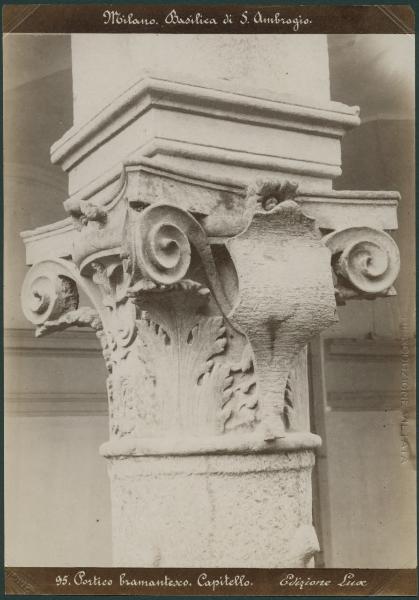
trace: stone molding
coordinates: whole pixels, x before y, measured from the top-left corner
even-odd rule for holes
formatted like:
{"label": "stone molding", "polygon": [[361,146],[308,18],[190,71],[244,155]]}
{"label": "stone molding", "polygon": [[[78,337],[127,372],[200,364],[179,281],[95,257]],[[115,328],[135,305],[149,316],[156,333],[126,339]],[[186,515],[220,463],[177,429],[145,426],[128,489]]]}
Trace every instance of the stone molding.
{"label": "stone molding", "polygon": [[372,391],[362,390],[360,391],[329,391],[327,395],[327,406],[328,410],[337,411],[353,412],[358,411],[378,411],[386,412],[390,410],[395,411],[400,411],[400,391],[394,391],[382,390]]}
{"label": "stone molding", "polygon": [[[5,415],[15,417],[102,416],[108,415],[108,409],[106,389],[103,384],[103,391],[92,391],[92,386],[87,374],[96,368],[99,376],[103,373],[100,343],[92,332],[85,330],[68,330],[60,332],[53,336],[35,338],[33,329],[5,329],[4,334],[4,349],[5,367],[7,375],[5,385]],[[78,375],[78,384],[69,391],[63,391],[61,383],[56,377],[37,380],[37,374],[42,363],[50,364],[51,358],[58,370],[68,369],[68,360],[72,361],[72,367]]]}
{"label": "stone molding", "polygon": [[75,228],[73,222],[69,217],[61,221],[51,224],[39,227],[34,230],[25,231],[21,232],[21,236],[25,244],[27,261],[28,264],[33,264],[56,254],[55,247],[60,247],[60,255],[62,258],[71,257],[72,253],[74,232]]}
{"label": "stone molding", "polygon": [[[145,161],[125,166],[116,194],[101,196],[98,202],[71,199],[65,202],[74,224],[72,260],[61,258],[65,245],[54,248],[57,253],[34,264],[24,280],[22,298],[24,314],[37,326],[37,336],[75,326],[92,327],[100,341],[109,373],[108,389],[112,445],[127,449],[133,445],[141,453],[142,443],[158,452],[163,437],[165,453],[189,442],[191,451],[233,447],[237,452],[266,451],[295,431],[298,419],[294,410],[290,377],[295,361],[311,337],[336,321],[335,295],[338,303],[354,298],[372,298],[393,293],[392,284],[398,272],[398,249],[388,233],[368,227],[348,227],[323,235],[317,221],[304,212],[304,203],[299,200],[298,185],[285,179],[258,180],[247,186],[191,174]],[[23,236],[32,256],[42,256],[43,232],[51,240],[52,227]],[[79,306],[79,290],[89,297],[93,307]],[[366,193],[366,213],[373,202],[381,193]],[[385,195],[381,200],[395,210],[395,194]],[[343,193],[338,202],[352,201],[354,194]],[[328,193],[325,200],[330,205],[338,195]],[[68,235],[69,221],[57,224]],[[223,441],[205,443],[218,435]]]}
{"label": "stone molding", "polygon": [[[28,416],[85,415],[100,416],[108,414],[106,393],[77,392],[65,393],[58,391],[17,391],[9,384],[5,397],[5,408],[6,414],[17,416]],[[22,357],[74,357],[78,359],[95,359],[101,356],[100,344],[93,332],[73,329],[57,332],[53,335],[36,338],[32,329],[6,329],[4,333],[4,349],[6,360],[13,356]],[[400,340],[389,338],[381,338],[372,340],[360,338],[325,338],[323,342],[327,361],[347,363],[370,363],[385,362],[396,367],[400,360]],[[346,389],[329,391],[327,397],[329,407],[333,410],[355,411],[372,410],[400,410],[400,391],[374,390],[363,388],[354,392]],[[316,447],[315,438],[302,435],[294,439],[297,444],[304,446],[306,440],[309,447]],[[102,450],[105,454],[113,451],[119,455],[123,447],[105,445]],[[284,449],[291,439],[277,440],[276,449]],[[409,340],[410,356],[414,357],[415,339]],[[134,454],[140,454],[146,449],[146,444],[142,444],[142,449],[138,447]],[[190,441],[184,444],[186,449],[191,447]],[[213,451],[218,450],[214,439]],[[247,447],[251,448],[251,437]],[[157,444],[153,450],[157,453]]]}
{"label": "stone molding", "polygon": [[[348,412],[359,411],[395,411],[399,413],[408,404],[410,410],[414,409],[413,390],[415,343],[415,339],[404,340],[385,337],[378,337],[373,339],[359,338],[327,338],[323,340],[325,361],[324,368],[328,383],[327,398],[327,410]],[[410,373],[407,383],[407,389],[400,389],[401,382],[402,352],[404,361],[409,360],[409,367],[405,367],[405,371]],[[350,377],[345,377],[345,373],[357,373],[357,381],[351,384]]]}
{"label": "stone molding", "polygon": [[141,154],[148,159],[156,157],[160,160],[167,160],[168,164],[174,164],[175,160],[185,162],[195,161],[208,165],[240,168],[245,171],[256,170],[270,172],[279,171],[294,175],[304,175],[319,179],[321,183],[325,180],[332,179],[342,174],[339,165],[317,160],[299,159],[292,158],[285,155],[271,155],[253,150],[252,152],[229,148],[222,144],[218,145],[201,144],[196,141],[192,143],[178,139],[171,139],[161,136],[156,136],[152,139],[147,141],[141,148]]}
{"label": "stone molding", "polygon": [[[325,338],[324,342],[328,360],[337,360],[344,361],[348,360],[365,362],[370,361],[374,362],[379,361],[385,361],[389,359],[396,359],[400,360],[401,346],[401,340],[384,337],[380,337],[375,339],[355,338],[341,338],[336,337],[332,338]],[[407,342],[409,346],[409,355],[414,357],[415,351],[415,339],[409,339]]]}
{"label": "stone molding", "polygon": [[[75,326],[93,329],[100,343],[108,374],[109,440],[100,447],[108,462],[112,493],[114,562],[124,566],[230,566],[309,567],[319,546],[312,523],[311,472],[321,439],[309,431],[306,347],[309,340],[337,321],[337,305],[349,300],[393,294],[392,284],[398,273],[398,249],[386,231],[396,229],[397,192],[332,191],[331,180],[340,174],[340,139],[347,129],[359,124],[358,109],[335,103],[312,107],[289,98],[231,88],[228,84],[175,81],[149,74],[86,124],[74,127],[52,147],[52,160],[69,172],[69,198],[63,203],[70,219],[23,234],[30,268],[23,285],[22,306],[38,337]],[[82,293],[91,306],[79,305]]]}
{"label": "stone molding", "polygon": [[[341,174],[340,139],[348,129],[360,124],[358,107],[350,107],[332,101],[314,105],[310,100],[281,95],[265,90],[248,90],[228,82],[188,80],[178,75],[172,76],[146,73],[137,83],[111,102],[93,118],[70,129],[51,149],[51,160],[69,173],[69,191],[73,195],[105,175],[109,183],[127,160],[135,161],[147,157],[164,161],[170,165],[189,167],[206,175],[237,172],[241,180],[249,181],[258,173],[265,171],[269,176],[281,170],[285,177],[295,174],[320,189],[331,189],[330,181]],[[249,134],[252,139],[252,148],[248,146]]]}
{"label": "stone molding", "polygon": [[102,444],[100,451],[102,455],[108,458],[147,456],[178,456],[219,455],[276,454],[287,452],[292,452],[306,450],[314,450],[321,446],[321,438],[309,432],[292,432],[283,437],[273,440],[268,444],[258,435],[253,434],[213,436],[207,436],[203,439],[195,436],[189,436],[175,439],[155,438],[145,438],[141,440],[111,440]]}
{"label": "stone molding", "polygon": [[60,392],[48,391],[38,392],[27,391],[23,392],[6,392],[5,397],[5,416],[18,417],[53,417],[82,416],[107,417],[108,411],[106,393],[92,392]]}
{"label": "stone molding", "polygon": [[7,356],[12,354],[45,356],[52,355],[74,355],[78,357],[99,356],[101,351],[100,344],[95,336],[92,332],[85,330],[67,330],[57,333],[53,336],[48,336],[35,339],[33,329],[5,329],[4,334],[4,351]]}
{"label": "stone molding", "polygon": [[[224,237],[240,232],[242,207],[245,202],[247,185],[234,178],[208,175],[203,177],[189,169],[165,165],[158,161],[144,158],[133,163],[128,162],[108,179],[108,175],[104,176],[94,184],[69,197],[64,203],[66,210],[75,217],[29,231],[21,232],[26,246],[27,264],[31,264],[57,255],[57,248],[62,259],[73,254],[72,245],[77,242],[78,218],[92,206],[109,213],[125,196],[133,205],[140,198],[144,204],[156,201],[156,191],[150,196],[150,187],[147,183],[147,178],[154,178],[157,174],[161,178],[160,193],[164,193],[165,186],[176,185],[180,192],[180,184],[185,185],[184,190],[188,190],[188,199],[181,200],[183,207],[207,215],[205,224],[211,243],[224,243]],[[304,212],[315,219],[318,227],[323,231],[345,229],[349,227],[370,227],[389,231],[397,229],[397,207],[400,196],[397,192],[352,191],[326,190],[320,193],[300,186],[293,199]],[[228,194],[235,206],[234,214],[225,211],[219,197],[223,194]],[[219,226],[227,220],[230,230]],[[219,213],[212,217],[208,216],[217,208]],[[211,228],[211,220],[218,225]],[[218,196],[213,190],[219,190]]]}
{"label": "stone molding", "polygon": [[67,132],[51,148],[51,158],[53,163],[61,164],[65,170],[69,170],[87,154],[128,125],[151,107],[185,111],[189,114],[207,114],[213,117],[218,114],[229,120],[242,121],[248,124],[259,123],[269,127],[289,128],[341,137],[347,129],[360,124],[359,107],[349,107],[340,103],[332,102],[321,105],[312,105],[305,99],[291,98],[266,90],[256,91],[252,89],[244,89],[217,80],[211,81],[192,80],[190,76],[174,80],[169,76],[161,74],[145,72],[138,82],[117,98],[94,117],[84,124],[73,127]]}

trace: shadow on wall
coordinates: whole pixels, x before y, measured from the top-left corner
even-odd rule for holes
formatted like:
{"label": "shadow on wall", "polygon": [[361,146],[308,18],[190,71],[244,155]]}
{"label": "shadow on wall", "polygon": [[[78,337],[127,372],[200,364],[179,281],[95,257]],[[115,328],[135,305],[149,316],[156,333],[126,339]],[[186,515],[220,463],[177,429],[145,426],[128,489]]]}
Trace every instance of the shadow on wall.
{"label": "shadow on wall", "polygon": [[4,131],[5,313],[5,375],[6,383],[5,454],[7,458],[5,466],[5,563],[11,566],[74,565],[74,548],[78,548],[77,561],[86,566],[111,565],[110,514],[109,484],[105,461],[98,455],[98,447],[107,437],[105,370],[98,343],[94,335],[69,332],[48,341],[35,340],[30,323],[23,316],[19,301],[22,282],[26,273],[24,246],[19,233],[66,217],[62,204],[67,196],[67,175],[49,162],[49,148],[73,123],[73,108],[70,36],[7,35],[4,39]]}
{"label": "shadow on wall", "polygon": [[[414,123],[414,35],[366,35],[328,35],[332,99],[361,106],[361,126],[347,133],[342,142],[343,175],[335,181],[334,187],[338,189],[367,189],[398,190],[402,197],[398,211],[399,229],[393,235],[400,249],[402,269],[396,284],[399,297],[372,303],[370,308],[365,308],[370,314],[368,329],[365,334],[398,337],[401,318],[407,325],[412,337],[415,331],[414,303],[415,293],[415,238]],[[353,303],[342,311],[343,322],[341,332],[349,335],[359,316],[359,303]]]}
{"label": "shadow on wall", "polygon": [[7,35],[4,39],[4,113],[6,117],[4,121],[4,178],[5,266],[5,327],[29,328],[30,324],[24,318],[17,299],[20,295],[21,285],[26,272],[24,246],[19,234],[24,230],[34,228],[66,217],[62,204],[67,194],[67,175],[50,163],[49,152],[51,144],[72,125],[72,89],[70,36]]}
{"label": "shadow on wall", "polygon": [[[315,430],[321,432],[324,442],[316,467],[317,511],[314,518],[322,524],[325,567],[412,567],[416,566],[415,487],[414,455],[404,461],[401,442],[401,337],[411,350],[409,367],[410,389],[414,389],[415,264],[414,245],[415,234],[414,139],[414,38],[407,35],[354,35],[328,35],[332,100],[361,106],[361,126],[347,133],[342,142],[342,176],[333,183],[336,189],[396,190],[403,196],[398,210],[399,230],[393,234],[401,253],[401,272],[396,283],[398,296],[368,301],[356,301],[339,308],[339,324],[328,330],[323,341],[313,347],[312,352],[322,356],[320,370],[325,378],[326,388],[314,395]],[[409,437],[412,444],[414,439],[414,392],[408,402],[411,422]],[[313,390],[322,388],[320,372],[313,372]]]}

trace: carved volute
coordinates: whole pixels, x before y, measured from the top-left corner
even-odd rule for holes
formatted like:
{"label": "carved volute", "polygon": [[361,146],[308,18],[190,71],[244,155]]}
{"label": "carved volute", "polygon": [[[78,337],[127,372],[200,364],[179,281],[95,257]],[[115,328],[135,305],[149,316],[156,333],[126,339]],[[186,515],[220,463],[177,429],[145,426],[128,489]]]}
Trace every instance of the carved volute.
{"label": "carved volute", "polygon": [[[109,372],[108,383],[111,437],[103,452],[118,453],[127,444],[140,455],[147,439],[188,450],[188,439],[195,452],[214,444],[216,448],[244,443],[270,449],[294,432],[286,413],[287,382],[295,360],[310,338],[336,321],[335,293],[338,303],[357,297],[371,298],[393,292],[392,285],[398,273],[399,259],[396,245],[387,233],[368,227],[354,227],[330,232],[322,239],[322,226],[306,212],[296,183],[285,180],[257,181],[248,187],[232,182],[206,181],[186,173],[179,182],[179,173],[156,168],[149,160],[127,166],[121,175],[120,190],[95,205],[92,200],[68,201],[66,205],[75,224],[73,240],[73,261],[58,258],[33,265],[24,283],[22,299],[25,315],[37,326],[37,335],[75,325],[93,327],[100,338]],[[220,246],[239,287],[234,294],[215,257]],[[77,285],[90,297],[92,307],[78,307]],[[230,212],[230,220],[225,220],[227,201]]]}
{"label": "carved volute", "polygon": [[[298,377],[305,376],[305,347],[311,338],[337,321],[337,305],[353,298],[369,298],[395,293],[392,287],[400,266],[397,247],[385,230],[373,228],[375,198],[388,205],[390,226],[398,194],[331,192],[300,191],[297,183],[281,178],[254,181],[251,186],[158,166],[148,159],[124,166],[119,180],[94,198],[75,195],[64,203],[71,218],[56,231],[65,238],[54,255],[41,244],[35,252],[27,235],[29,269],[21,296],[24,313],[41,335],[72,326],[92,327],[100,341],[108,371],[107,384],[111,438],[101,446],[101,453],[108,458],[112,492],[115,563],[126,566],[223,566],[309,566],[319,547],[311,519],[311,470],[320,438],[308,431],[308,407],[297,402]],[[185,485],[201,506],[199,537],[188,516],[196,510],[184,493]],[[259,525],[281,532],[257,546]],[[172,552],[173,540],[189,540],[181,551]],[[79,306],[79,292],[89,299],[90,306]],[[256,526],[242,529],[244,519]],[[359,227],[360,209],[366,226]],[[342,220],[342,205],[348,213]],[[226,545],[226,530],[232,541]]]}

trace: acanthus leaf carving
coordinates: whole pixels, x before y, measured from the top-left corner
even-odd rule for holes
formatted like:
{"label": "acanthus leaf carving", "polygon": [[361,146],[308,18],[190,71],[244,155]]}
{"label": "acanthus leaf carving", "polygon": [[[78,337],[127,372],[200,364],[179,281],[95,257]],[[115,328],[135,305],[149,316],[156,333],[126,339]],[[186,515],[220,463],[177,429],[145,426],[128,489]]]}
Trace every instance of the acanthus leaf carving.
{"label": "acanthus leaf carving", "polygon": [[249,344],[244,347],[242,357],[239,363],[231,365],[230,370],[230,378],[231,382],[224,395],[225,399],[225,403],[223,407],[223,414],[224,418],[223,429],[226,431],[231,431],[239,428],[254,429],[257,423],[257,404],[258,406],[256,379],[253,364],[253,359]]}
{"label": "acanthus leaf carving", "polygon": [[126,295],[129,283],[129,276],[126,271],[124,263],[119,256],[109,255],[93,261],[89,264],[89,271],[92,280],[100,292],[102,304],[102,311],[106,317],[105,331],[107,338],[107,348],[108,356],[114,363],[126,358],[136,334],[135,322],[136,310],[132,300]]}
{"label": "acanthus leaf carving", "polygon": [[[102,207],[86,200],[70,208],[82,231],[77,233],[74,254],[75,265],[66,260],[44,261],[31,268],[24,286],[24,310],[29,319],[38,326],[38,335],[75,325],[92,327],[100,340],[108,371],[108,392],[117,436],[147,436],[169,431],[216,435],[245,430],[260,433],[267,442],[283,436],[292,427],[293,403],[289,377],[295,358],[311,336],[336,321],[334,295],[339,303],[350,297],[372,297],[389,294],[398,271],[398,250],[388,234],[368,228],[353,228],[321,237],[314,220],[302,212],[297,195],[298,185],[285,179],[257,180],[234,206],[234,228],[228,218],[222,228],[225,244],[238,277],[238,298],[229,298],[215,258],[221,256],[212,250],[205,226],[208,215],[175,205],[176,185],[167,187],[169,202],[159,202],[157,197],[137,199],[120,185],[114,199]],[[192,246],[201,260],[204,275],[198,277],[204,284],[194,281],[196,264],[191,268]],[[79,307],[77,285],[87,292],[95,308]],[[210,293],[218,308],[211,306],[211,312],[204,309]],[[239,342],[232,351],[228,344],[232,334]],[[224,201],[220,190],[216,202]],[[333,280],[329,254],[332,253]],[[187,198],[182,206],[192,205]]]}
{"label": "acanthus leaf carving", "polygon": [[[26,316],[36,327],[36,335],[40,336],[70,327],[92,327],[99,339],[108,370],[112,371],[112,366],[128,353],[127,348],[131,343],[135,334],[135,306],[121,291],[122,285],[120,281],[122,267],[117,256],[112,260],[108,258],[102,263],[95,263],[82,275],[77,267],[72,262],[62,259],[47,260],[34,264],[26,275],[22,289],[22,307]],[[84,292],[94,307],[79,307],[79,297],[78,288]]]}
{"label": "acanthus leaf carving", "polygon": [[75,326],[82,327],[89,327],[96,331],[102,329],[102,323],[99,314],[95,310],[90,307],[80,307],[66,312],[56,319],[46,321],[41,325],[37,327],[35,334],[38,337],[45,335],[47,333],[52,333],[56,331],[60,331],[69,327]]}
{"label": "acanthus leaf carving", "polygon": [[137,362],[131,354],[125,366],[120,364],[116,370],[112,370],[112,397],[117,399],[112,410],[113,418],[112,433],[118,437],[128,436],[137,438],[161,435],[165,432],[178,435],[184,432],[194,435],[219,435],[241,427],[253,427],[256,422],[255,416],[257,405],[251,350],[247,349],[237,364],[229,358],[226,330],[222,316],[207,316],[201,312],[209,298],[209,290],[196,282],[184,281],[172,285],[157,286],[153,289],[139,290],[132,294],[140,316],[136,321],[137,334],[135,345],[138,357]]}
{"label": "acanthus leaf carving", "polygon": [[165,430],[182,429],[199,430],[200,427],[210,429],[214,422],[211,412],[218,396],[227,372],[222,377],[221,372],[214,359],[218,355],[223,353],[226,343],[225,329],[222,317],[205,317],[199,314],[198,309],[208,298],[208,290],[203,294],[201,288],[194,286],[186,290],[177,288],[164,293],[160,290],[155,292],[136,297],[136,302],[145,312],[143,318],[137,321],[139,354],[141,358],[151,371],[155,382],[155,393],[164,405],[161,412],[165,420],[161,427]]}
{"label": "acanthus leaf carving", "polygon": [[[172,286],[179,283],[186,274],[190,263],[190,242],[197,248],[207,275],[208,285],[216,300],[227,323],[247,335],[255,355],[256,379],[259,383],[259,397],[260,419],[266,440],[282,437],[286,429],[288,405],[286,401],[286,385],[293,360],[312,335],[336,320],[334,299],[330,292],[333,288],[327,252],[320,240],[320,235],[312,219],[303,214],[297,203],[293,201],[297,191],[297,185],[289,182],[271,181],[249,186],[246,213],[250,218],[246,230],[226,242],[240,277],[241,298],[231,310],[225,297],[204,230],[191,214],[170,205],[156,204],[134,215],[128,227],[128,254],[133,275],[128,293],[134,297],[146,297],[148,292],[169,291]],[[265,298],[255,301],[261,294],[250,288],[246,290],[244,271],[253,265],[252,277],[264,295],[266,287],[275,287],[276,296],[282,297],[284,282],[289,295],[287,308],[274,315],[275,300],[271,297],[267,308]],[[310,276],[302,275],[296,285],[288,283],[295,278],[288,265],[295,254],[299,254],[311,263]],[[236,403],[239,391],[244,400],[237,404],[251,411],[258,403],[236,388]],[[270,271],[270,259],[287,271],[279,284],[277,275]],[[225,401],[232,394],[228,386],[223,386],[221,395],[224,400],[222,413],[226,416],[231,406]],[[245,238],[253,239],[248,247],[246,260],[240,265],[238,249],[246,246]],[[246,291],[254,300],[243,319],[244,296]],[[317,306],[317,291],[323,284],[323,305]],[[267,271],[262,285],[258,269]],[[226,430],[234,420],[225,417]],[[309,308],[306,317],[299,304]],[[278,251],[282,259],[273,258]],[[270,358],[265,354],[270,347]],[[318,312],[318,318],[312,318]]]}

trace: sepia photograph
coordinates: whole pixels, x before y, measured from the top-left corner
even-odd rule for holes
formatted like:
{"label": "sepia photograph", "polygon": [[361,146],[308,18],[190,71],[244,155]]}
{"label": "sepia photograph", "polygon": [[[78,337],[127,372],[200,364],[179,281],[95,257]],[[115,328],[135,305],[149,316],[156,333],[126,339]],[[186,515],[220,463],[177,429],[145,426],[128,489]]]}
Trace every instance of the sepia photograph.
{"label": "sepia photograph", "polygon": [[[37,587],[19,568],[55,568],[47,593],[104,594],[112,583],[106,569],[117,568],[118,594],[189,594],[213,593],[249,595],[253,584],[247,569],[282,569],[269,595],[304,594],[315,579],[320,596],[327,569],[339,569],[342,596],[367,585],[357,569],[416,570],[415,271],[415,32],[385,4],[379,18],[388,19],[393,32],[342,32],[319,25],[305,7],[158,6],[94,5],[99,31],[20,31],[36,14],[36,5],[26,5],[3,34],[4,144],[4,367],[5,561],[10,593],[36,593]],[[196,569],[197,577],[183,574],[173,584],[169,569]]]}

